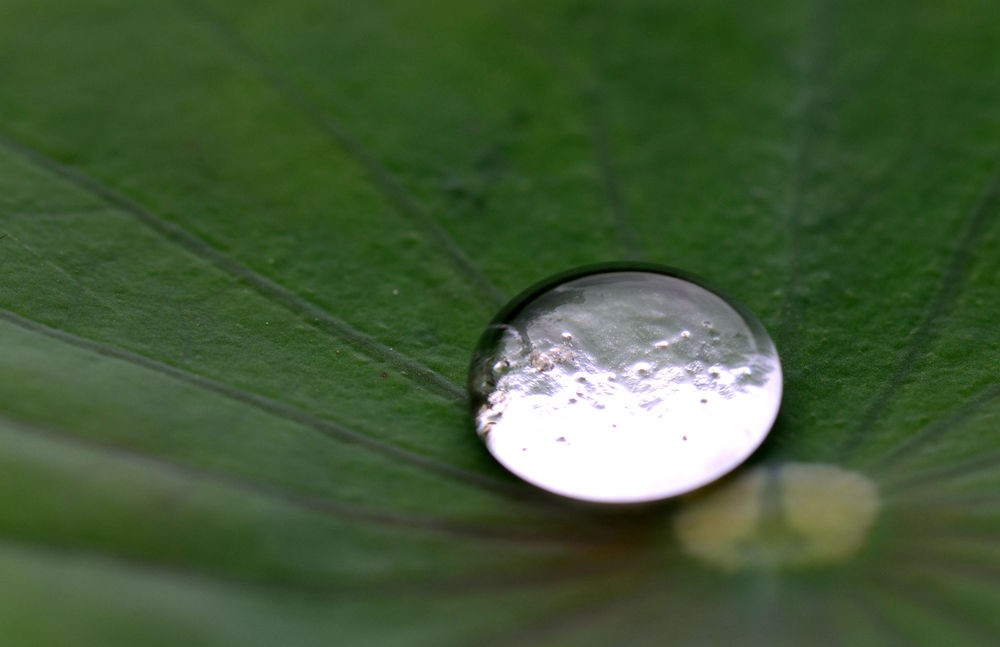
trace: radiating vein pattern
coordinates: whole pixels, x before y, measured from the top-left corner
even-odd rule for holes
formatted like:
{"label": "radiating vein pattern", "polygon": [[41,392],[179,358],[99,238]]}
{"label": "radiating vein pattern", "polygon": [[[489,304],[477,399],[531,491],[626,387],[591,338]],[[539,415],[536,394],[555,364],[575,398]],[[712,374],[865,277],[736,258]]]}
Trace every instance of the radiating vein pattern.
{"label": "radiating vein pattern", "polygon": [[405,449],[382,442],[284,403],[259,394],[243,390],[113,346],[102,344],[67,333],[24,318],[6,310],[0,309],[0,319],[28,330],[48,336],[65,343],[142,367],[188,383],[200,388],[306,426],[319,432],[349,443],[357,444],[369,450],[384,454],[396,460],[403,461],[481,487],[511,493],[514,489],[498,481],[474,472],[463,470]]}
{"label": "radiating vein pattern", "polygon": [[154,231],[195,255],[204,259],[251,286],[257,291],[299,315],[307,322],[346,340],[362,352],[385,362],[404,375],[411,375],[417,384],[434,389],[437,393],[452,399],[463,400],[463,391],[447,379],[434,371],[380,343],[318,306],[297,295],[274,281],[230,257],[183,228],[159,217],[120,193],[1,134],[0,145],[22,156],[31,162],[85,190],[93,193],[111,205],[129,214]]}
{"label": "radiating vein pattern", "polygon": [[625,202],[622,195],[622,189],[618,173],[615,168],[603,102],[605,98],[598,83],[595,83],[586,94],[591,113],[592,129],[592,137],[594,141],[595,154],[600,172],[610,220],[620,240],[624,253],[624,257],[630,260],[642,260],[643,256],[637,235],[632,226]]}
{"label": "radiating vein pattern", "polygon": [[462,248],[447,234],[425,209],[361,143],[351,132],[312,101],[278,68],[248,42],[220,16],[195,3],[184,0],[180,3],[207,24],[225,46],[232,50],[241,62],[253,68],[285,99],[299,110],[337,145],[342,147],[364,167],[377,187],[400,212],[417,223],[433,243],[441,249],[462,276],[468,278],[495,306],[505,302],[505,296],[489,279]]}
{"label": "radiating vein pattern", "polygon": [[943,326],[943,321],[956,299],[969,272],[973,254],[987,232],[1000,218],[1000,166],[989,179],[981,195],[964,218],[964,225],[945,269],[917,327],[910,333],[907,348],[899,359],[891,375],[886,378],[884,386],[872,399],[860,418],[856,429],[845,438],[843,451],[848,454],[877,423],[901,388],[912,376],[920,359],[927,353],[927,349],[939,334]]}
{"label": "radiating vein pattern", "polygon": [[[996,642],[1000,601],[1000,386],[999,86],[989,78],[1000,64],[990,0],[898,4],[839,0],[549,2],[406,2],[179,0],[7,0],[0,10],[0,617],[4,644],[100,646],[447,645],[712,645],[739,637],[744,645],[975,645]],[[471,428],[462,384],[475,340],[503,297],[568,268],[636,256],[699,274],[758,314],[774,336],[787,381],[778,424],[748,464],[711,488],[640,510],[579,506],[519,484],[490,459]]]}

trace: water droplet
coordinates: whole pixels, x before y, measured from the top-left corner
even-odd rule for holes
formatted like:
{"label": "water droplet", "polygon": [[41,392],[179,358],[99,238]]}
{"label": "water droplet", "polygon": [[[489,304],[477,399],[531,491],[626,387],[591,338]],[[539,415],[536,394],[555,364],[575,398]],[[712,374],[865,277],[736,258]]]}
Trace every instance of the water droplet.
{"label": "water droplet", "polygon": [[[495,458],[526,481],[562,496],[603,503],[637,503],[679,495],[718,479],[747,458],[763,440],[774,421],[781,400],[782,376],[777,353],[765,330],[751,313],[704,286],[700,281],[666,269],[586,269],[551,280],[524,293],[503,309],[481,338],[469,372],[475,427]],[[552,443],[553,431],[572,431],[573,443]],[[572,330],[572,347],[564,344],[566,330]],[[697,442],[683,442],[694,430],[698,432]],[[712,345],[711,335],[721,334],[721,341]],[[711,321],[711,331],[701,324]]]}

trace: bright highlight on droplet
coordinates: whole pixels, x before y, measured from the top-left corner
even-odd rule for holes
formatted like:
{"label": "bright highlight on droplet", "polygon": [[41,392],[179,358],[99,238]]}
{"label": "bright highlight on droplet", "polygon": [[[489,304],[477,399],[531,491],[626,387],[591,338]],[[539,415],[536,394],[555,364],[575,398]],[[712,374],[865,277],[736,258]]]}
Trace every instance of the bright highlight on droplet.
{"label": "bright highlight on droplet", "polygon": [[560,495],[594,502],[613,503],[645,502],[682,494],[713,481],[733,469],[757,448],[771,428],[781,401],[782,374],[775,347],[756,317],[692,279],[667,269],[583,270],[552,281],[515,299],[501,312],[483,335],[469,371],[475,428],[496,460],[526,481]]}
{"label": "bright highlight on droplet", "polygon": [[832,465],[791,463],[775,466],[756,468],[686,501],[675,519],[675,529],[681,546],[689,554],[706,563],[725,570],[756,569],[819,565],[843,561],[856,553],[863,544],[877,515],[879,504],[878,490],[865,476]]}

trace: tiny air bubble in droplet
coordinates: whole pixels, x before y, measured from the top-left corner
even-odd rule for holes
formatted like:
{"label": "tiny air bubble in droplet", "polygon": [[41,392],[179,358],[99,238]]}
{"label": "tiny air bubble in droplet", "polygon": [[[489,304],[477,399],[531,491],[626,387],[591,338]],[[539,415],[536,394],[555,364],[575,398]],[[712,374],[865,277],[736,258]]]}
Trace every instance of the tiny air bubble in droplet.
{"label": "tiny air bubble in droplet", "polygon": [[[483,334],[471,365],[469,382],[475,428],[494,457],[512,472],[536,486],[567,497],[601,503],[637,503],[680,495],[720,478],[745,460],[765,438],[776,416],[782,393],[782,372],[776,350],[765,330],[751,313],[694,279],[664,268],[615,268],[579,270],[536,286],[506,306]],[[552,443],[554,431],[573,438],[573,442]],[[681,446],[678,437],[696,437],[698,441]],[[675,348],[669,340],[690,340]]]}
{"label": "tiny air bubble in droplet", "polygon": [[653,370],[653,365],[649,362],[643,361],[637,363],[633,365],[633,369],[637,374],[641,375],[645,375],[649,374]]}

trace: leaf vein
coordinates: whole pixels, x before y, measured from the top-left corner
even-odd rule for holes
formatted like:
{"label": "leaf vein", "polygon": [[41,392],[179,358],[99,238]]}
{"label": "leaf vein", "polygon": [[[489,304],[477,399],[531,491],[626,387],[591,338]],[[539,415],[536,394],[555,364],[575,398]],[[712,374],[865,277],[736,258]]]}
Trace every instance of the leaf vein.
{"label": "leaf vein", "polygon": [[309,122],[358,163],[365,171],[376,188],[402,216],[417,226],[424,236],[443,253],[462,278],[468,281],[493,304],[501,305],[508,299],[444,228],[436,222],[418,200],[349,130],[303,93],[300,88],[222,17],[203,6],[187,0],[177,0],[202,22],[226,49],[233,53],[238,61],[252,70],[271,87],[276,94],[302,114]]}
{"label": "leaf vein", "polygon": [[805,48],[803,69],[800,75],[801,88],[798,101],[798,120],[792,156],[791,199],[783,219],[788,239],[787,278],[784,290],[784,303],[781,308],[778,329],[784,352],[788,352],[793,340],[798,338],[794,328],[796,299],[803,273],[802,260],[805,243],[803,224],[806,207],[806,195],[815,173],[813,162],[815,138],[820,128],[823,105],[821,89],[826,81],[832,53],[829,38],[832,8],[829,1],[819,0],[812,3],[807,27],[808,39]]}
{"label": "leaf vein", "polygon": [[175,477],[211,482],[244,495],[255,496],[327,517],[350,519],[375,525],[427,531],[471,539],[507,542],[530,543],[534,542],[579,545],[588,545],[587,541],[579,536],[560,536],[542,532],[536,529],[519,529],[508,524],[494,525],[417,514],[396,512],[304,493],[284,487],[252,480],[244,477],[166,458],[122,444],[85,438],[69,432],[26,422],[0,414],[0,422],[21,432],[43,437],[55,442],[91,450],[125,463],[138,464]]}
{"label": "leaf vein", "polygon": [[617,235],[626,257],[631,260],[642,260],[644,257],[625,202],[619,177],[614,164],[605,105],[606,98],[602,87],[597,83],[593,83],[586,95],[590,116],[590,133],[595,155],[600,171],[604,198],[607,205],[607,212],[612,226]]}
{"label": "leaf vein", "polygon": [[75,347],[129,363],[167,376],[279,417],[305,426],[330,438],[357,445],[366,449],[480,488],[515,497],[520,490],[500,481],[376,439],[269,397],[215,381],[203,376],[118,347],[111,346],[64,331],[21,316],[5,309],[0,309],[0,319],[27,330],[44,335]]}
{"label": "leaf vein", "polygon": [[[918,450],[949,430],[958,428],[968,420],[1000,399],[1000,383],[986,387],[956,407],[951,412],[919,430],[909,435],[898,444],[888,450],[875,461],[872,469],[883,473],[887,468],[898,471],[897,462]],[[949,474],[953,466],[935,468],[934,473]]]}
{"label": "leaf vein", "polygon": [[842,456],[847,456],[861,445],[867,432],[877,426],[916,370],[930,343],[937,335],[939,322],[948,312],[959,294],[968,274],[973,249],[984,238],[983,233],[993,221],[1000,203],[1000,167],[998,167],[981,196],[965,218],[964,229],[947,265],[925,310],[925,315],[910,336],[905,350],[885,382],[885,386],[874,395],[861,417],[857,426],[846,435],[840,450]]}
{"label": "leaf vein", "polygon": [[0,133],[0,145],[33,165],[98,197],[108,204],[128,214],[160,236],[251,287],[259,294],[295,314],[311,326],[325,333],[342,339],[364,355],[385,363],[420,387],[457,402],[465,402],[465,392],[458,385],[429,367],[377,341],[316,304],[303,298],[277,282],[225,254],[188,230],[153,213],[137,202],[75,169],[62,164],[38,151]]}

